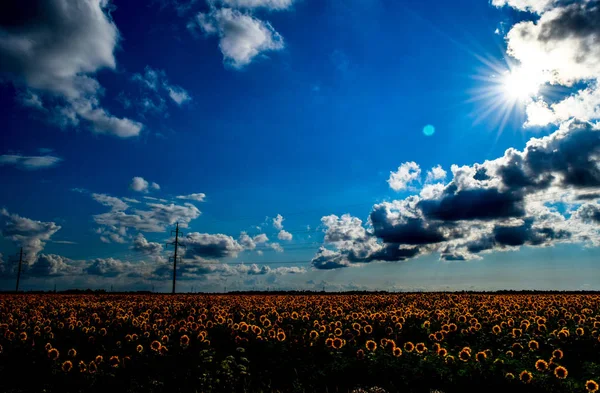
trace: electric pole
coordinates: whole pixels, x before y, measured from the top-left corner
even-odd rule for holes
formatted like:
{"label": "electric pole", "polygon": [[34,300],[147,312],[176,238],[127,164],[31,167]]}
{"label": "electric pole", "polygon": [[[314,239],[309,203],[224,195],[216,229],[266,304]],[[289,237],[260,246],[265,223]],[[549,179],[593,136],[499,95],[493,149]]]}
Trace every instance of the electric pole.
{"label": "electric pole", "polygon": [[16,286],[16,291],[18,294],[19,289],[19,285],[21,272],[22,268],[23,250],[23,249],[21,246],[20,252],[18,269],[17,273]]}
{"label": "electric pole", "polygon": [[167,243],[166,246],[173,245],[174,247],[174,254],[173,256],[169,258],[169,260],[173,259],[173,277],[172,290],[172,294],[176,294],[176,270],[177,262],[178,254],[177,256],[179,246],[184,247],[186,247],[184,245],[179,243],[178,239],[181,232],[180,232],[178,227],[178,223],[176,223],[176,230],[172,230],[171,233],[175,232],[175,240],[172,242]]}

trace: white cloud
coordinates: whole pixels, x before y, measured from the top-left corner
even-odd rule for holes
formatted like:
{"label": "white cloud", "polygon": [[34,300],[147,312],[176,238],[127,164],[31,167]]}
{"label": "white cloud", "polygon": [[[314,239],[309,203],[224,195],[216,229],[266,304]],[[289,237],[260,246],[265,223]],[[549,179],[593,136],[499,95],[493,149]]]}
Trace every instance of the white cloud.
{"label": "white cloud", "polygon": [[121,199],[104,194],[93,193],[92,198],[103,205],[110,207],[112,211],[122,211],[126,210],[129,206],[124,202]]}
{"label": "white cloud", "polygon": [[269,238],[265,235],[267,234],[260,234],[255,236],[254,235],[253,241],[257,244],[265,243],[269,241]]}
{"label": "white cloud", "polygon": [[425,183],[430,183],[445,179],[447,175],[447,172],[439,165],[434,167],[431,170],[427,171],[426,179]]}
{"label": "white cloud", "polygon": [[180,87],[176,86],[171,86],[169,85],[164,87],[168,90],[169,97],[178,105],[181,105],[186,102],[190,100],[191,100],[191,98],[187,91]]}
{"label": "white cloud", "polygon": [[0,166],[13,166],[19,169],[24,170],[36,170],[54,167],[59,164],[62,160],[61,158],[53,156],[33,156],[11,155],[0,155]]}
{"label": "white cloud", "polygon": [[598,21],[600,14],[600,8],[596,1],[567,2],[553,1],[496,0],[492,3],[498,6],[508,5],[521,10],[529,10],[540,15],[537,21],[523,21],[513,25],[506,37],[508,45],[507,53],[517,61],[519,69],[527,70],[527,74],[542,76],[541,82],[545,85],[559,85],[568,88],[577,87],[571,94],[557,102],[553,102],[552,94],[545,98],[539,97],[528,104],[526,109],[527,117],[526,127],[543,126],[550,124],[559,124],[571,119],[590,121],[600,119],[600,92],[599,88],[600,66],[600,47],[597,43],[600,32]]}
{"label": "white cloud", "polygon": [[24,91],[17,94],[17,99],[22,105],[26,107],[30,107],[38,110],[45,111],[43,103],[39,95],[29,90]]}
{"label": "white cloud", "polygon": [[280,240],[284,240],[291,241],[293,237],[292,234],[282,229],[282,230],[279,231],[278,235],[278,239]]}
{"label": "white cloud", "polygon": [[186,228],[189,222],[200,216],[201,212],[196,207],[190,203],[184,203],[183,205],[152,203],[147,203],[144,208],[129,209],[129,206],[118,198],[112,197],[102,194],[93,194],[93,198],[106,206],[111,207],[111,212],[94,215],[94,221],[101,226],[96,232],[101,235],[101,240],[108,243],[112,241],[121,243],[125,242],[128,237],[127,230],[132,229],[143,232],[162,232],[167,228],[165,227],[175,225],[178,221],[180,228]]}
{"label": "white cloud", "polygon": [[165,102],[160,95],[164,93],[176,104],[180,106],[186,102],[191,100],[191,97],[185,89],[179,86],[173,85],[169,82],[165,72],[161,70],[154,69],[150,66],[146,66],[143,74],[137,73],[132,76],[133,81],[140,83],[146,89],[154,93],[145,96],[137,105],[144,110],[152,110],[158,113],[166,112]]}
{"label": "white cloud", "polygon": [[265,8],[271,10],[284,10],[289,8],[293,4],[294,0],[209,0],[214,3],[219,2],[228,7],[237,8],[246,8],[250,9],[255,8]]}
{"label": "white cloud", "polygon": [[[36,12],[30,12],[31,4],[21,3],[7,9],[6,18],[16,22],[3,24],[0,36],[0,72],[8,76],[19,89],[23,88],[26,92],[21,94],[21,101],[24,105],[48,112],[50,120],[62,126],[76,126],[82,118],[87,122],[93,132],[112,135],[125,138],[139,135],[143,125],[130,119],[114,117],[98,105],[103,89],[93,75],[102,68],[116,69],[114,52],[119,40],[119,32],[108,11],[111,6],[109,0],[87,0],[75,2],[65,2],[61,0],[50,0],[34,7],[42,7]],[[44,96],[48,97],[48,106],[44,105]],[[50,102],[57,104],[50,107]]]}
{"label": "white cloud", "polygon": [[182,199],[193,200],[199,202],[204,202],[206,195],[203,193],[191,193],[193,194],[186,195],[182,195],[175,197],[178,199]]}
{"label": "white cloud", "polygon": [[266,245],[275,251],[278,252],[284,252],[284,250],[279,243],[278,243],[272,242],[274,243],[269,243]]}
{"label": "white cloud", "polygon": [[497,7],[509,6],[513,8],[517,9],[521,11],[527,11],[537,13],[541,13],[549,8],[554,4],[557,3],[557,0],[492,0],[492,4]]}
{"label": "white cloud", "polygon": [[282,222],[284,221],[283,215],[279,214],[274,218],[273,217],[272,222],[275,229],[282,230],[283,228]]}
{"label": "white cloud", "polygon": [[390,176],[388,180],[389,185],[393,190],[398,191],[409,189],[409,185],[416,180],[420,179],[421,170],[418,164],[414,162],[406,162],[401,164],[396,172],[390,172]]}
{"label": "white cloud", "polygon": [[37,221],[14,214],[10,214],[5,208],[0,211],[0,232],[3,237],[14,242],[23,249],[26,256],[26,260],[31,262],[36,260],[38,255],[44,248],[46,242],[62,227],[52,222],[45,222]]}
{"label": "white cloud", "polygon": [[597,202],[600,195],[600,167],[596,164],[600,153],[600,127],[577,121],[569,121],[562,124],[560,130],[541,138],[531,138],[521,152],[511,147],[499,158],[467,166],[451,165],[452,179],[448,184],[439,183],[426,185],[419,195],[411,195],[403,199],[374,205],[369,217],[369,227],[364,227],[358,218],[345,215],[340,218],[334,215],[322,217],[322,223],[326,230],[323,246],[312,259],[312,266],[318,269],[334,269],[376,261],[400,261],[432,253],[439,253],[441,259],[448,261],[479,259],[487,253],[517,250],[521,247],[549,247],[557,244],[574,243],[590,246],[600,245],[600,206]]}
{"label": "white cloud", "polygon": [[133,240],[132,244],[131,249],[139,252],[149,256],[156,262],[166,262],[166,258],[162,255],[163,251],[163,246],[156,242],[149,242],[140,232]]}
{"label": "white cloud", "polygon": [[249,64],[258,56],[266,52],[280,50],[284,48],[283,38],[273,28],[269,23],[258,19],[249,14],[230,8],[222,8],[218,9],[212,8],[209,13],[199,13],[196,17],[187,27],[193,30],[199,28],[207,35],[218,35],[220,49],[224,57],[225,64],[237,69],[241,69]]}
{"label": "white cloud", "polygon": [[156,183],[154,182],[150,183],[142,177],[134,177],[131,182],[130,184],[130,188],[135,191],[140,192],[146,193],[149,192],[149,189],[159,190],[160,186]]}

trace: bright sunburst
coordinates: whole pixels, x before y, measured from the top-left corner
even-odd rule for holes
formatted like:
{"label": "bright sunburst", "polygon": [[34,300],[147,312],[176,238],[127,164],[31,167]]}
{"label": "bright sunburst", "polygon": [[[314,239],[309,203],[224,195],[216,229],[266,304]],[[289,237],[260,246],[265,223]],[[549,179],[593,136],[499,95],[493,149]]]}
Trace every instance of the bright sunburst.
{"label": "bright sunburst", "polygon": [[515,116],[523,117],[527,106],[537,98],[542,92],[546,94],[548,76],[541,67],[524,67],[509,61],[503,63],[477,56],[485,66],[481,74],[474,77],[482,81],[482,86],[472,92],[472,97],[470,101],[478,101],[483,103],[478,112],[475,121],[476,123],[491,116],[498,124],[498,133],[502,132],[507,122]]}
{"label": "bright sunburst", "polygon": [[527,101],[536,96],[544,82],[542,74],[539,72],[534,72],[521,67],[506,72],[503,76],[502,81],[502,87],[507,99]]}

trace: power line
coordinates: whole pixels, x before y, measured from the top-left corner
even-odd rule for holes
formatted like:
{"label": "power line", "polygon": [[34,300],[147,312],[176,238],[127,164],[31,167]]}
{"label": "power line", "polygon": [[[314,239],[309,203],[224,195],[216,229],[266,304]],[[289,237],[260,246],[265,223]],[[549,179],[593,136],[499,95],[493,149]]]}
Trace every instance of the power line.
{"label": "power line", "polygon": [[15,292],[17,292],[18,294],[19,288],[20,279],[22,268],[23,253],[23,249],[22,247],[20,248],[19,261],[17,274],[16,281],[16,287]]}
{"label": "power line", "polygon": [[176,290],[176,270],[177,262],[178,254],[177,256],[178,250],[178,246],[185,246],[178,241],[178,240],[180,232],[179,230],[178,223],[176,223],[176,230],[174,231],[172,229],[171,234],[175,232],[175,241],[166,243],[167,248],[170,245],[174,245],[174,253],[173,257],[170,257],[169,260],[173,259],[173,277],[172,290],[172,294],[175,294]]}

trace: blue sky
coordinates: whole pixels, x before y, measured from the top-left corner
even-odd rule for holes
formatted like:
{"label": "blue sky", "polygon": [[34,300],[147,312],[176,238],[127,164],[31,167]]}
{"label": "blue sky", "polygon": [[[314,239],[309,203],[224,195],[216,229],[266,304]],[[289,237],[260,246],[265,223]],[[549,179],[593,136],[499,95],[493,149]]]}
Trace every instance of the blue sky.
{"label": "blue sky", "polygon": [[[27,257],[22,288],[76,287],[169,290],[171,249],[164,249],[176,221],[183,227],[185,248],[180,271],[180,290],[208,290],[261,288],[430,290],[491,289],[600,289],[589,277],[597,274],[600,173],[599,167],[600,51],[589,45],[600,36],[595,20],[600,11],[596,0],[567,3],[554,0],[484,0],[407,2],[375,0],[208,0],[136,2],[87,0],[76,6],[55,0],[0,6],[0,177],[3,191],[0,195],[0,288],[14,287],[14,254],[23,246]],[[425,125],[435,126],[434,135],[424,135]]]}

